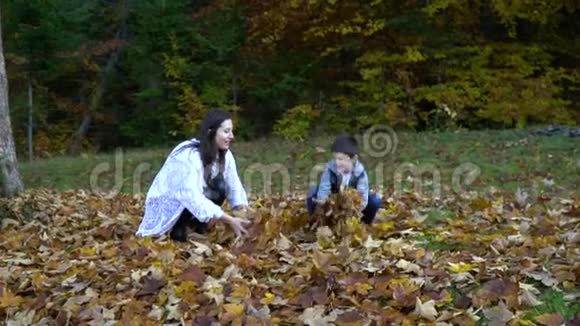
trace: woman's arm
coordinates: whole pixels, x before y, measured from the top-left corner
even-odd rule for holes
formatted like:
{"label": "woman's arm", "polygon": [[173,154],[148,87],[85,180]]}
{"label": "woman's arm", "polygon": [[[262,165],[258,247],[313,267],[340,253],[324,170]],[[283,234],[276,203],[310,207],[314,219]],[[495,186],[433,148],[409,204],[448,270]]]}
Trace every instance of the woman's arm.
{"label": "woman's arm", "polygon": [[240,179],[238,174],[234,156],[229,150],[226,154],[226,172],[227,194],[228,201],[229,201],[231,206],[235,209],[243,208],[248,206],[247,194]]}

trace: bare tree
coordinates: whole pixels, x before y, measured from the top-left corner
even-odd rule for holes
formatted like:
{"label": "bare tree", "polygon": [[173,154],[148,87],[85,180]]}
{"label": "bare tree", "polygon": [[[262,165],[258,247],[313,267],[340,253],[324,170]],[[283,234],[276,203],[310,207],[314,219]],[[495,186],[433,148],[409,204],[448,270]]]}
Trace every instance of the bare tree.
{"label": "bare tree", "polygon": [[23,185],[18,168],[18,163],[15,148],[11,125],[9,109],[8,92],[8,81],[7,81],[1,33],[1,14],[0,16],[0,195],[7,197],[12,196],[23,190]]}

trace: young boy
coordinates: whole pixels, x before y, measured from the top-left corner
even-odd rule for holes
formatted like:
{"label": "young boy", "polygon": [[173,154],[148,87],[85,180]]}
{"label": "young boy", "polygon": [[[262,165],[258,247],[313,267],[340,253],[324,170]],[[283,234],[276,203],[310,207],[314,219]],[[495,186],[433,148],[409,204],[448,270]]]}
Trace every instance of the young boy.
{"label": "young boy", "polygon": [[307,198],[307,206],[309,214],[313,214],[317,203],[325,201],[329,197],[331,193],[336,193],[348,187],[356,189],[361,193],[363,213],[362,221],[368,224],[372,223],[381,204],[381,198],[375,194],[369,194],[369,190],[368,177],[363,164],[358,161],[358,157],[359,153],[358,144],[355,138],[349,135],[342,135],[337,137],[331,147],[333,155],[333,159],[329,161],[327,166],[322,175],[319,184],[310,188]]}

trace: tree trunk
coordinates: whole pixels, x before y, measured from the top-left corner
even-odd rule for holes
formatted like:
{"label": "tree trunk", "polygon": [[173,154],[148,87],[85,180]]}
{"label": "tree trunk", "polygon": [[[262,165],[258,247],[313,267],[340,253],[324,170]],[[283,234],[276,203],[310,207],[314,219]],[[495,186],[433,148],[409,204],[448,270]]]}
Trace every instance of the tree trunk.
{"label": "tree trunk", "polygon": [[23,185],[18,168],[18,163],[15,148],[10,119],[8,95],[8,81],[6,75],[5,63],[4,59],[1,32],[1,18],[0,21],[0,196],[10,197],[23,190]]}
{"label": "tree trunk", "polygon": [[29,75],[28,82],[28,157],[29,161],[33,161],[33,91],[32,84],[30,76]]}

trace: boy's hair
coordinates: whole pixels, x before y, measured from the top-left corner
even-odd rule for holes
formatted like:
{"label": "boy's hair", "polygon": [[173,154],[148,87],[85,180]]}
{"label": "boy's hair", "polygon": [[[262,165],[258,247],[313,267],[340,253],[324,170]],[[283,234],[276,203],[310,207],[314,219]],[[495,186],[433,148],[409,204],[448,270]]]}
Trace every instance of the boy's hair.
{"label": "boy's hair", "polygon": [[343,134],[336,137],[334,142],[331,147],[331,151],[334,153],[342,153],[346,154],[352,158],[353,157],[359,154],[358,142],[354,137],[348,134]]}

